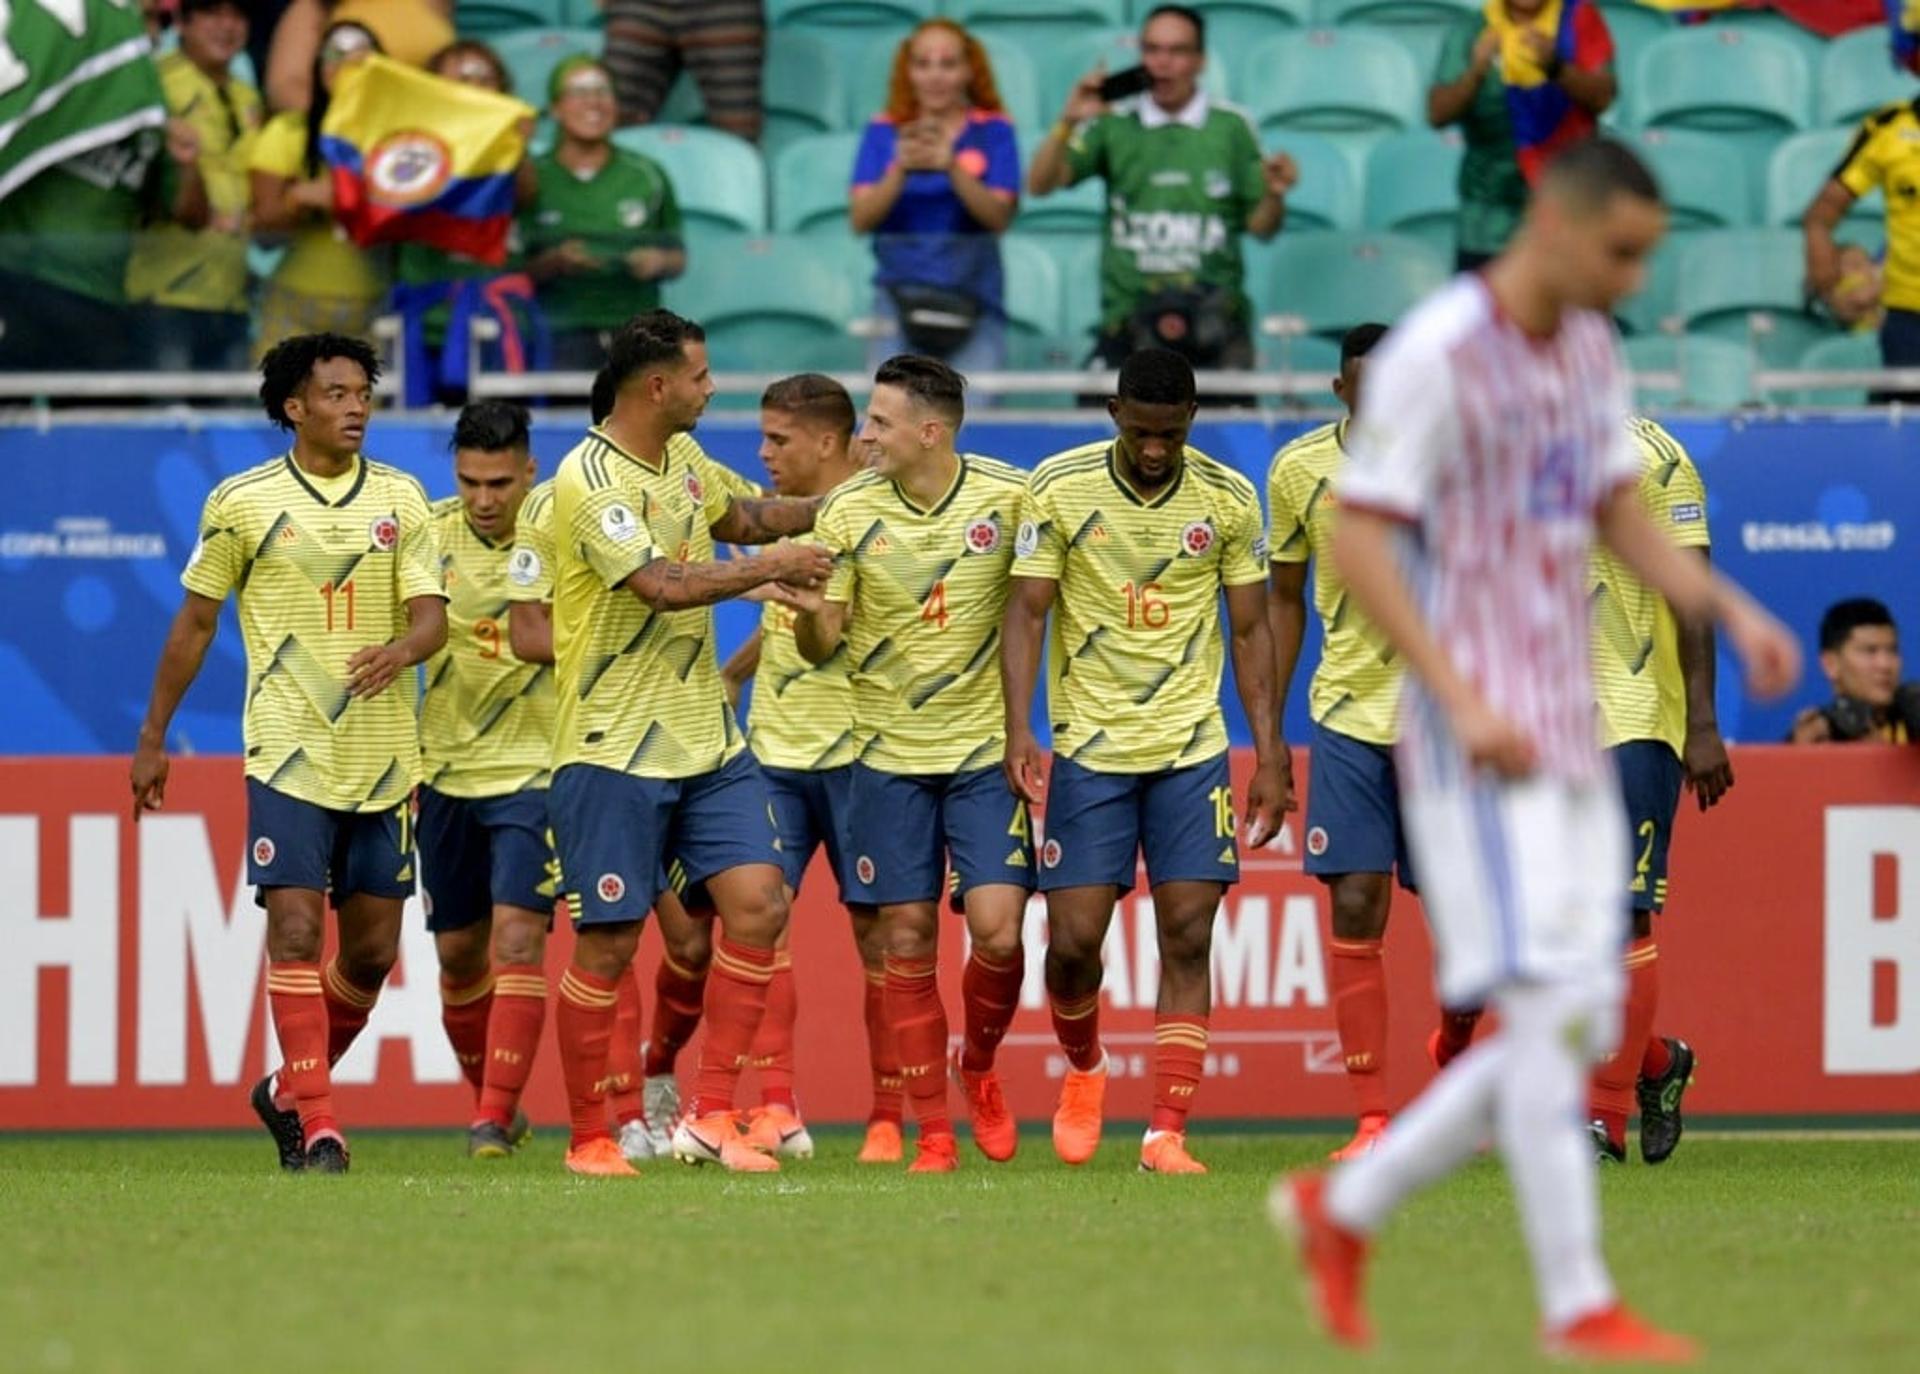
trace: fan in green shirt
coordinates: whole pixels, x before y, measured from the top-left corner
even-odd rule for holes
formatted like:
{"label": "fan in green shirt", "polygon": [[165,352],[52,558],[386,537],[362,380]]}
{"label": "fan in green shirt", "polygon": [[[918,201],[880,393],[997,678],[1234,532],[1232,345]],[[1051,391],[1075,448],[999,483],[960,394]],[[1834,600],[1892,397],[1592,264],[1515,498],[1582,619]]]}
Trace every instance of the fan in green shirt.
{"label": "fan in green shirt", "polygon": [[686,262],[679,211],[670,180],[657,162],[611,143],[616,112],[610,77],[599,62],[582,56],[562,64],[554,73],[551,109],[561,134],[553,151],[535,160],[538,190],[531,206],[522,212],[521,225],[528,270],[539,287],[539,301],[551,330],[553,366],[560,369],[595,370],[604,362],[604,335],[635,315],[660,305],[659,281],[681,274]]}

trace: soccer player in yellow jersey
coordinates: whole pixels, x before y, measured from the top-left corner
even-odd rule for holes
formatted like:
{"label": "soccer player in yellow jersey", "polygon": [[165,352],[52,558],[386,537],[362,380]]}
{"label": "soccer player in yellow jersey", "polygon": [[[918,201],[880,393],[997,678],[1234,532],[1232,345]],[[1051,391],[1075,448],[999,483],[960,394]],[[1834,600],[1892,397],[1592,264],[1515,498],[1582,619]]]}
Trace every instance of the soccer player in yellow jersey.
{"label": "soccer player in yellow jersey", "polygon": [[555,1021],[573,1121],[569,1169],[600,1176],[633,1174],[604,1121],[604,1077],[618,981],[631,961],[640,926],[671,864],[687,886],[704,885],[720,917],[706,994],[704,1040],[691,1108],[673,1134],[675,1156],[741,1171],[776,1171],[777,1161],[745,1144],[732,1106],[740,1070],[752,1049],[788,910],[764,780],[735,722],[720,680],[713,642],[712,604],[768,583],[816,586],[832,566],[826,553],[807,543],[784,543],[756,557],[715,561],[715,543],[770,543],[812,527],[814,501],[735,499],[723,486],[715,465],[688,435],[714,390],[700,326],[660,309],[636,316],[616,332],[608,357],[615,397],[612,413],[563,460],[553,480],[554,580],[553,636],[558,698],[550,812],[577,937],[573,959],[561,982]]}
{"label": "soccer player in yellow jersey", "polygon": [[[1714,634],[1711,625],[1677,620],[1667,602],[1603,547],[1596,547],[1592,563],[1593,658],[1602,736],[1619,769],[1634,864],[1631,885],[1634,935],[1624,959],[1627,993],[1620,1046],[1593,1074],[1591,1110],[1596,1149],[1602,1161],[1624,1162],[1626,1120],[1636,1094],[1641,1115],[1640,1148],[1648,1164],[1664,1161],[1679,1143],[1682,1127],[1681,1098],[1695,1068],[1695,1053],[1684,1040],[1651,1034],[1658,1000],[1658,955],[1651,919],[1665,907],[1670,838],[1683,785],[1694,793],[1702,812],[1718,803],[1734,779],[1715,716]],[[1709,546],[1705,491],[1696,467],[1674,437],[1652,420],[1635,417],[1629,424],[1642,464],[1639,493],[1645,512],[1681,546],[1706,559]]]}
{"label": "soccer player in yellow jersey", "polygon": [[[1258,493],[1247,479],[1187,444],[1197,402],[1191,366],[1171,350],[1146,349],[1129,356],[1108,406],[1117,437],[1047,458],[1030,477],[1018,539],[1003,646],[1008,782],[1031,804],[1046,803],[1039,883],[1048,896],[1046,980],[1054,1026],[1069,1063],[1053,1128],[1054,1149],[1070,1165],[1087,1162],[1099,1146],[1108,1062],[1097,1035],[1102,946],[1119,896],[1133,887],[1142,850],[1154,902],[1161,958],[1152,1117],[1139,1157],[1144,1172],[1204,1173],[1184,1145],[1184,1125],[1204,1067],[1210,999],[1211,929],[1226,887],[1238,878],[1236,830],[1220,684],[1224,655],[1218,604],[1224,594],[1236,683],[1253,735],[1257,761],[1248,797],[1252,846],[1272,838],[1283,801],[1266,602],[1267,550]],[[1050,780],[1029,722],[1048,613],[1053,614],[1048,699],[1054,750]]]}
{"label": "soccer player in yellow jersey", "polygon": [[815,536],[835,558],[832,579],[795,619],[795,641],[806,660],[823,666],[844,653],[852,675],[853,759],[851,783],[852,877],[879,910],[885,952],[882,1009],[921,1132],[910,1173],[947,1172],[959,1166],[947,1101],[947,1019],[936,982],[939,902],[944,890],[965,914],[972,947],[963,978],[964,1038],[955,1069],[970,1105],[975,1143],[990,1160],[1007,1161],[1017,1148],[1017,1131],[993,1069],[995,1054],[1015,1011],[1025,970],[1020,928],[1033,874],[1028,812],[1000,774],[1002,705],[996,663],[1024,473],[998,460],[956,452],[955,439],[964,416],[964,379],[944,362],[902,354],[880,365],[860,439],[874,468],[834,489],[823,505]]}
{"label": "soccer player in yellow jersey", "polygon": [[[1328,886],[1331,914],[1330,970],[1336,1019],[1348,1078],[1360,1114],[1356,1134],[1333,1158],[1349,1158],[1371,1148],[1388,1121],[1386,1088],[1387,994],[1381,954],[1396,867],[1402,887],[1413,887],[1393,759],[1402,672],[1376,630],[1352,604],[1329,556],[1336,476],[1345,459],[1346,420],[1307,432],[1276,453],[1267,476],[1272,539],[1269,616],[1276,657],[1277,713],[1283,714],[1306,632],[1308,560],[1313,568],[1313,603],[1324,631],[1321,661],[1311,680],[1310,705],[1314,726],[1304,868]],[[1335,391],[1351,415],[1357,409],[1366,356],[1387,332],[1380,324],[1361,324],[1344,336]],[[1290,756],[1280,744],[1288,810],[1293,806]]]}
{"label": "soccer player in yellow jersey", "polygon": [[554,704],[551,667],[514,654],[508,621],[515,526],[535,477],[526,408],[503,400],[470,404],[459,415],[452,440],[457,495],[434,504],[435,531],[449,600],[447,645],[428,663],[420,723],[425,774],[419,794],[418,835],[426,916],[440,962],[444,1028],[477,1099],[467,1147],[474,1158],[507,1156],[530,1132],[518,1105],[537,1049],[545,1011],[544,947],[555,897],[555,867],[548,837],[546,794],[550,773]]}
{"label": "soccer player in yellow jersey", "polygon": [[[366,343],[329,333],[290,337],[266,353],[260,394],[270,420],[293,434],[290,451],[221,482],[205,502],[196,545],[181,576],[186,595],[161,656],[131,769],[135,816],[162,806],[169,768],[164,741],[170,720],[205,658],[224,599],[234,595],[249,663],[244,725],[248,806],[248,877],[267,913],[268,1004],[284,1060],[279,1072],[256,1085],[250,1099],[288,1170],[345,1173],[349,1158],[332,1103],[330,1069],[364,1025],[398,952],[404,899],[414,887],[410,800],[422,770],[412,681],[396,681],[441,648],[447,633],[445,598],[428,500],[414,478],[360,454],[379,364]],[[338,913],[338,955],[324,970],[321,965],[328,895]]]}

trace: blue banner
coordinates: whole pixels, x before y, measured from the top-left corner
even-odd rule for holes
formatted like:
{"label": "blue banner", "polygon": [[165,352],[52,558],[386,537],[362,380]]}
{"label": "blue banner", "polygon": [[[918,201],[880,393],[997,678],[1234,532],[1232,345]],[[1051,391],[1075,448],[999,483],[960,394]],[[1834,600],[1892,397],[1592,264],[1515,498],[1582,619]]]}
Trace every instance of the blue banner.
{"label": "blue banner", "polygon": [[[205,494],[219,479],[285,449],[284,439],[263,420],[237,417],[139,424],[0,427],[0,469],[8,474],[8,501],[0,522],[0,676],[10,697],[0,717],[0,755],[120,753],[131,749],[160,649],[182,594],[177,581]],[[1722,653],[1719,719],[1729,738],[1764,741],[1782,736],[1796,707],[1828,697],[1812,643],[1822,610],[1842,596],[1877,595],[1908,625],[1920,619],[1920,427],[1864,414],[1847,418],[1671,421],[1669,427],[1698,461],[1708,487],[1714,559],[1792,625],[1810,650],[1806,680],[1785,703],[1763,706],[1743,700],[1735,667]],[[237,753],[245,663],[230,608],[201,675],[176,717],[171,745],[180,752]],[[378,419],[368,440],[370,453],[416,474],[435,497],[453,492],[447,421]],[[1099,436],[1099,426],[984,422],[968,425],[963,446],[1029,466],[1048,454]],[[1269,456],[1305,425],[1242,423],[1201,425],[1194,442],[1264,486]],[[736,419],[716,417],[701,426],[700,437],[717,458],[762,481],[757,433]],[[582,431],[577,418],[544,421],[534,429],[535,454],[549,470]],[[729,652],[757,623],[757,607],[734,603],[719,608],[720,652]],[[1285,725],[1289,740],[1306,740],[1304,675],[1291,694]],[[1250,742],[1229,683],[1225,701],[1236,744]],[[1318,660],[1315,630],[1301,672]]]}

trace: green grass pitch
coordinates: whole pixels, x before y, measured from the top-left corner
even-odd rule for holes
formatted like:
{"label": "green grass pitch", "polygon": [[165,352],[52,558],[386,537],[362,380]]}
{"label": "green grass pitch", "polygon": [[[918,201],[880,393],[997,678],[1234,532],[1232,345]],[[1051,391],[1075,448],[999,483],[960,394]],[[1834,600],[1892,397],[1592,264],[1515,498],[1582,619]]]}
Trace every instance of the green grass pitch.
{"label": "green grass pitch", "polygon": [[[769,1178],[739,1178],[660,1163],[633,1182],[576,1181],[561,1171],[559,1133],[549,1129],[512,1161],[469,1163],[458,1135],[361,1135],[348,1178],[280,1177],[263,1136],[0,1137],[0,1370],[180,1374],[423,1371],[582,1374],[592,1371],[1166,1371],[1182,1374],[1339,1369],[1475,1374],[1536,1368],[1533,1304],[1504,1177],[1486,1160],[1416,1201],[1382,1238],[1372,1290],[1382,1350],[1362,1360],[1334,1353],[1309,1328],[1289,1261],[1263,1221],[1262,1196],[1274,1171],[1314,1161],[1335,1141],[1311,1136],[1196,1136],[1195,1149],[1215,1170],[1209,1179],[1146,1178],[1134,1172],[1133,1133],[1114,1128],[1094,1166],[1073,1172],[1053,1160],[1043,1132],[1029,1128],[1013,1165],[992,1168],[969,1150],[958,1176],[924,1179],[854,1165],[852,1135],[824,1135],[819,1158]],[[1693,1136],[1669,1165],[1608,1170],[1604,1183],[1608,1252],[1627,1297],[1651,1318],[1705,1339],[1712,1370],[1806,1374],[1920,1370],[1920,1141],[1890,1138],[1804,1139]]]}

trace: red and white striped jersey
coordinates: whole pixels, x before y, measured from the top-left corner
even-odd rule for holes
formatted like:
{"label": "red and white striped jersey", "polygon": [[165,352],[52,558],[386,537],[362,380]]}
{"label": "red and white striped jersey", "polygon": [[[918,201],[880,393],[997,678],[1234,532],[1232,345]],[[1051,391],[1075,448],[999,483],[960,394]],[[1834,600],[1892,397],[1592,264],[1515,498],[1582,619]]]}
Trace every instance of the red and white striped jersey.
{"label": "red and white striped jersey", "polygon": [[[1361,412],[1349,435],[1350,459],[1337,487],[1343,504],[1395,517],[1406,524],[1404,566],[1428,624],[1463,676],[1535,741],[1542,774],[1582,782],[1602,773],[1589,659],[1586,571],[1598,507],[1617,484],[1637,481],[1640,461],[1628,437],[1629,388],[1610,321],[1598,312],[1568,311],[1552,338],[1531,337],[1500,310],[1479,276],[1456,279],[1397,325],[1368,361]],[[1464,765],[1444,715],[1418,682],[1408,684],[1401,748],[1410,786],[1445,787],[1464,776]]]}

